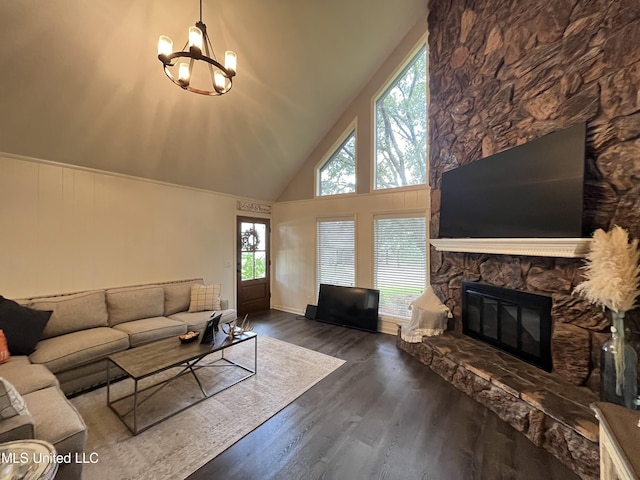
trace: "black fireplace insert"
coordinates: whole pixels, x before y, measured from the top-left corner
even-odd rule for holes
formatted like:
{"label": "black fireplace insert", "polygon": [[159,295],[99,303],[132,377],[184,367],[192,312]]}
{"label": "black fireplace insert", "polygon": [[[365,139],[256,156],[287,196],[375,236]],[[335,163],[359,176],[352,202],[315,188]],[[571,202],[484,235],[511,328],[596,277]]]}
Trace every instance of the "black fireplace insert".
{"label": "black fireplace insert", "polygon": [[552,370],[551,346],[551,297],[494,286],[476,282],[462,281],[462,307],[463,333],[467,335],[485,342],[549,372]]}

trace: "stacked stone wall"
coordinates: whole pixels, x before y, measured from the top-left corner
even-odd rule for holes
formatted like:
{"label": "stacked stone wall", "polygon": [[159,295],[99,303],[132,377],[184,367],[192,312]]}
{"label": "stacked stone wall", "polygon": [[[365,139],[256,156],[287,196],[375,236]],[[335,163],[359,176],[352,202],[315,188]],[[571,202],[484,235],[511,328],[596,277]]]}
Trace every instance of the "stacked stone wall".
{"label": "stacked stone wall", "polygon": [[[441,176],[443,172],[580,122],[587,122],[587,153],[584,208],[584,223],[587,231],[619,225],[629,230],[633,237],[640,238],[640,60],[640,4],[635,0],[535,0],[528,2],[513,0],[431,0],[429,19],[429,118],[430,134],[431,238],[438,238]],[[609,322],[602,311],[570,294],[581,279],[583,260],[438,252],[431,247],[431,282],[436,292],[454,312],[453,328],[461,331],[461,280],[469,280],[551,296],[553,300],[552,352],[554,371],[572,383],[599,388],[599,348],[607,335]],[[627,315],[636,347],[640,347],[640,314],[637,309]]]}

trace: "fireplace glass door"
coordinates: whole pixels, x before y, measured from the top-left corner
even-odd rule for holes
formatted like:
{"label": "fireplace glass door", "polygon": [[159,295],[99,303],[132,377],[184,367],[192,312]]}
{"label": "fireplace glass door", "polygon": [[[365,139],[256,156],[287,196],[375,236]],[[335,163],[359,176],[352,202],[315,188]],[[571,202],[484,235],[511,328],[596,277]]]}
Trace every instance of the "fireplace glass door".
{"label": "fireplace glass door", "polygon": [[550,339],[551,335],[551,301],[550,297],[512,290],[474,282],[463,282],[463,333],[483,341],[514,355],[547,371],[551,371]]}

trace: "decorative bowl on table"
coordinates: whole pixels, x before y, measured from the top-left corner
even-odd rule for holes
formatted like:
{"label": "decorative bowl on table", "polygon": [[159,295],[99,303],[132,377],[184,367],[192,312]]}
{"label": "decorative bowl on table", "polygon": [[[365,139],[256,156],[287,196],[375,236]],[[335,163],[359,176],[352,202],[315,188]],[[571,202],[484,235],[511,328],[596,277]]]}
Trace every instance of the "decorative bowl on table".
{"label": "decorative bowl on table", "polygon": [[179,336],[179,338],[182,343],[189,343],[194,341],[198,339],[200,335],[200,331],[191,331]]}

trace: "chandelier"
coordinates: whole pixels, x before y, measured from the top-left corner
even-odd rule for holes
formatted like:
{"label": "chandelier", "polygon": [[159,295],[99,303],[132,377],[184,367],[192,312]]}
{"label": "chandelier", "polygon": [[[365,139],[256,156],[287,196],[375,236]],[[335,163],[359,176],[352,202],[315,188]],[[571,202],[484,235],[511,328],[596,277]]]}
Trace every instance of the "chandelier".
{"label": "chandelier", "polygon": [[[226,93],[232,88],[232,79],[236,74],[236,67],[237,57],[233,51],[226,51],[224,65],[218,62],[207,32],[206,26],[202,21],[202,0],[200,0],[200,20],[188,30],[188,40],[181,51],[173,51],[173,41],[167,36],[163,35],[159,37],[158,46],[158,58],[162,62],[165,73],[171,81],[185,90],[203,95],[218,96]],[[195,65],[201,67],[199,76],[194,76]],[[189,62],[179,62],[179,59],[185,59]],[[204,73],[204,69],[208,70],[208,76]]]}

